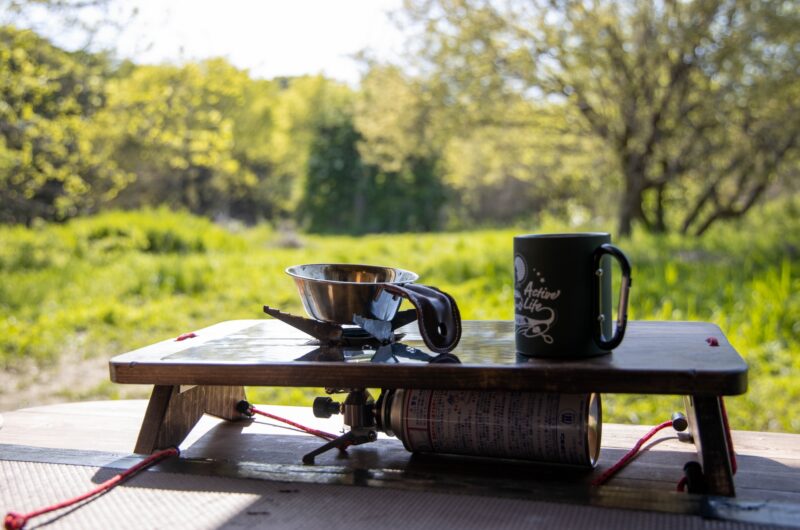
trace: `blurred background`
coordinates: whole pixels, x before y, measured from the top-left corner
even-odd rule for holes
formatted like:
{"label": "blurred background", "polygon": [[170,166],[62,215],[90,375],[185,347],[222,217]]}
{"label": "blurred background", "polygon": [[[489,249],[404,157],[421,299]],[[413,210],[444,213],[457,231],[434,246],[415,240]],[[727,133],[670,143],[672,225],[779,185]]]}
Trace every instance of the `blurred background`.
{"label": "blurred background", "polygon": [[[110,384],[106,364],[111,356],[223,320],[260,317],[263,303],[301,314],[300,302],[283,268],[302,262],[366,262],[407,268],[455,296],[466,319],[512,319],[511,244],[513,234],[542,231],[608,230],[634,261],[633,319],[715,321],[751,366],[749,393],[728,406],[734,428],[800,431],[800,272],[800,4],[782,1],[546,1],[401,0],[172,2],[103,0],[0,0],[0,366],[3,370],[0,411],[55,401],[148,396],[148,389]],[[676,399],[610,395],[604,411],[611,421],[658,422],[681,405]],[[251,400],[279,404],[309,404],[309,389],[251,389]]]}

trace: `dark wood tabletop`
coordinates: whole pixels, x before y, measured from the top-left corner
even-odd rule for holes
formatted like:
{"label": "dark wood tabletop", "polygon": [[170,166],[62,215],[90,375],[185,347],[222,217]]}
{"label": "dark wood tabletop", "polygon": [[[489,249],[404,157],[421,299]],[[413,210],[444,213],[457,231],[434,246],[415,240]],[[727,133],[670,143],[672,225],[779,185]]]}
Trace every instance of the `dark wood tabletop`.
{"label": "dark wood tabletop", "polygon": [[742,394],[747,390],[747,365],[716,325],[702,322],[667,322],[639,321],[631,322],[622,345],[609,354],[586,359],[568,360],[530,359],[515,354],[513,323],[509,321],[465,321],[461,343],[453,352],[461,360],[461,364],[429,364],[433,354],[427,351],[414,324],[405,327],[406,336],[390,355],[378,354],[373,350],[336,350],[310,343],[310,337],[277,320],[238,320],[223,322],[195,332],[193,338],[180,341],[171,339],[115,357],[109,363],[113,382],[164,385],[217,385],[401,388],[497,390],[496,389],[571,393],[594,392],[720,396]]}

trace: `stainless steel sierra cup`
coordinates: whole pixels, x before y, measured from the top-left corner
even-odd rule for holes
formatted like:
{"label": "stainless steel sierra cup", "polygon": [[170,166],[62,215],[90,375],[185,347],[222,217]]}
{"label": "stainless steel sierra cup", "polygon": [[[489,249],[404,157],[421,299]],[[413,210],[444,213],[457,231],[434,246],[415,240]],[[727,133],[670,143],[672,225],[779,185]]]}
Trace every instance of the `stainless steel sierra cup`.
{"label": "stainless steel sierra cup", "polygon": [[286,271],[294,280],[298,288],[304,308],[311,317],[321,321],[344,324],[351,324],[354,315],[381,320],[392,320],[401,304],[402,297],[385,289],[389,284],[406,285],[418,280],[417,273],[395,268],[354,264],[306,264],[289,267]]}
{"label": "stainless steel sierra cup", "polygon": [[[534,357],[577,358],[595,356],[609,352],[620,344],[624,336],[627,320],[628,295],[631,282],[631,266],[625,254],[612,243],[608,233],[566,233],[562,234],[536,234],[516,236],[514,240],[515,324],[516,350],[518,354]],[[619,262],[622,274],[616,326],[613,326],[611,286],[612,282],[611,256]]]}
{"label": "stainless steel sierra cup", "polygon": [[453,297],[434,287],[414,283],[418,276],[412,272],[395,268],[356,264],[307,264],[290,267],[285,270],[294,280],[298,288],[304,308],[313,319],[336,324],[354,324],[357,317],[389,322],[395,318],[403,298],[407,299],[415,308],[421,336],[427,347],[437,353],[447,353],[453,350],[460,340],[461,332],[461,322],[459,310]]}

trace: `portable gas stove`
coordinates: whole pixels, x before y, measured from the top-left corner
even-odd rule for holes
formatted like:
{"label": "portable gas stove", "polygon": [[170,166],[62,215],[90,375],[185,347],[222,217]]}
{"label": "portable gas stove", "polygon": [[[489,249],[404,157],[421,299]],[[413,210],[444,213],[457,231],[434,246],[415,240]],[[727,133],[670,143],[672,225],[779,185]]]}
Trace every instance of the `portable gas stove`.
{"label": "portable gas stove", "polygon": [[[453,354],[446,352],[433,356],[419,349],[400,343],[406,333],[396,333],[397,329],[412,323],[418,319],[417,310],[413,309],[398,312],[390,321],[353,315],[353,324],[349,326],[292,315],[265,305],[263,312],[314,338],[307,344],[318,345],[318,348],[298,358],[298,361],[352,362],[362,360],[375,363],[398,362],[401,358],[428,363],[459,363],[459,359]],[[375,441],[380,427],[377,412],[380,408],[366,388],[346,389],[328,387],[326,393],[347,393],[346,399],[341,404],[328,397],[319,397],[314,400],[313,409],[315,417],[328,418],[335,414],[342,414],[348,430],[344,434],[303,456],[303,463],[312,464],[316,456],[334,448],[342,450],[349,446]],[[238,407],[239,412],[246,414],[249,404],[243,400]],[[379,401],[385,396],[382,391]]]}

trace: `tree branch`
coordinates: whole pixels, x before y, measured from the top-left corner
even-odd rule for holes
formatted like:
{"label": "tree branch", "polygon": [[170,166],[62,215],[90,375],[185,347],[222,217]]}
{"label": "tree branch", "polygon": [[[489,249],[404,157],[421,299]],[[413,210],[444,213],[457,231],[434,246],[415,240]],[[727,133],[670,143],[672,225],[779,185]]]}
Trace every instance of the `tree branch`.
{"label": "tree branch", "polygon": [[766,189],[766,182],[759,182],[750,192],[745,204],[738,208],[732,207],[716,208],[695,231],[694,235],[698,237],[704,234],[713,223],[719,220],[739,217],[745,214],[758,200]]}
{"label": "tree branch", "polygon": [[711,183],[707,185],[705,189],[695,202],[694,206],[684,219],[681,230],[683,234],[688,233],[691,227],[700,215],[704,206],[708,203],[709,200],[713,201],[718,210],[719,204],[719,199],[717,193],[717,188],[725,176],[732,172],[738,167],[745,167],[749,172],[753,165],[752,160],[748,164],[740,166],[744,161],[744,155],[740,154],[729,162],[726,168],[718,173]]}
{"label": "tree branch", "polygon": [[[582,115],[586,118],[589,124],[596,134],[606,140],[610,140],[610,131],[604,121],[601,117],[588,102],[582,93],[581,88],[571,83],[567,83],[560,75],[553,73],[552,78],[559,88],[561,94],[568,98],[573,97],[577,98],[577,106]],[[560,66],[563,66],[559,60]]]}

